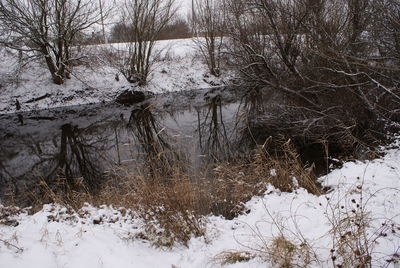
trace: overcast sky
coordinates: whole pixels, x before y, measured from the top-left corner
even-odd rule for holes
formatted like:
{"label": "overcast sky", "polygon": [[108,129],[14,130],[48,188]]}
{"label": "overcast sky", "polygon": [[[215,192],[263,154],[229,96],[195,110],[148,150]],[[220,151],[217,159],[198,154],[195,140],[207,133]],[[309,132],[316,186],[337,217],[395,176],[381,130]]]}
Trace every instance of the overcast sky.
{"label": "overcast sky", "polygon": [[191,8],[191,0],[176,0],[179,7],[180,8],[179,13],[186,17]]}
{"label": "overcast sky", "polygon": [[[176,5],[179,9],[178,11],[181,16],[185,18],[187,18],[188,13],[189,11],[190,13],[192,0],[174,0],[176,1]],[[123,4],[125,0],[108,0],[110,4],[115,3],[118,5],[122,5],[122,2]]]}

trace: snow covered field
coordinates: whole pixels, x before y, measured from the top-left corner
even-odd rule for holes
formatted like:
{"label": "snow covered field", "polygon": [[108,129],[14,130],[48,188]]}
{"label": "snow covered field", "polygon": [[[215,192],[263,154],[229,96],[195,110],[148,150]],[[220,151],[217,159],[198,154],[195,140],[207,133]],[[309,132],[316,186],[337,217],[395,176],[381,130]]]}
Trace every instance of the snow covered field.
{"label": "snow covered field", "polygon": [[[87,50],[87,55],[91,55],[93,62],[98,61],[102,63],[76,66],[73,70],[73,76],[62,85],[53,84],[48,70],[36,62],[32,62],[25,66],[23,70],[18,73],[18,58],[3,49],[0,50],[0,113],[8,113],[16,111],[15,103],[17,99],[21,104],[21,110],[45,109],[55,107],[80,104],[95,103],[113,100],[121,92],[131,86],[119,72],[116,64],[112,63],[114,54],[110,54],[105,58],[109,51],[123,50],[127,48],[125,44],[114,44],[110,45],[94,46],[83,48]],[[191,39],[158,41],[155,51],[160,52],[155,63],[147,86],[141,89],[157,93],[210,87],[216,84],[220,84],[230,75],[226,73],[218,79],[209,76],[206,65],[199,55],[195,45]],[[38,101],[33,100],[44,96],[48,96]],[[115,80],[118,73],[119,81]]]}
{"label": "snow covered field", "polygon": [[[300,264],[310,262],[309,267],[332,267],[332,255],[340,264],[340,256],[346,253],[353,257],[365,253],[357,251],[354,247],[368,250],[367,255],[372,257],[373,267],[396,267],[400,252],[400,200],[399,196],[400,182],[400,142],[385,150],[385,156],[376,160],[364,162],[351,162],[319,179],[323,185],[331,188],[327,194],[317,197],[300,188],[295,193],[281,193],[269,185],[263,197],[255,197],[245,205],[250,209],[249,213],[230,220],[212,216],[208,217],[207,232],[205,237],[191,239],[188,247],[177,246],[170,249],[154,248],[146,241],[135,237],[143,228],[143,222],[133,214],[122,208],[103,207],[95,208],[88,205],[78,212],[72,212],[57,205],[47,205],[39,212],[33,215],[28,215],[22,211],[13,216],[0,218],[3,223],[8,220],[10,225],[0,224],[0,267],[62,268],[97,267],[220,267],[224,261],[227,254],[239,251],[244,262],[226,263],[226,267],[272,267],[274,249],[280,249],[277,238],[282,237],[289,241],[293,259]],[[2,207],[0,211],[5,212],[6,208]]]}

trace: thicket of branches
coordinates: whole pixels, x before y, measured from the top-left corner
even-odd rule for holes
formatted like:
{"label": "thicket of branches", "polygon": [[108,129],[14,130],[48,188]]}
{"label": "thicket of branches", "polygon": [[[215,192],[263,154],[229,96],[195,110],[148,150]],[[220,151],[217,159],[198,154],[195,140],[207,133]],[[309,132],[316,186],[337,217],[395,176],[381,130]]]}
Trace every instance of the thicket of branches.
{"label": "thicket of branches", "polygon": [[191,18],[192,22],[193,32],[195,35],[194,41],[199,49],[207,64],[209,70],[211,74],[218,77],[220,74],[221,56],[223,44],[224,28],[223,30],[224,20],[224,8],[221,1],[217,0],[194,0],[194,11]]}
{"label": "thicket of branches", "polygon": [[400,94],[399,95],[400,2],[393,0],[348,0],[344,1],[332,0],[255,0],[250,2],[237,0],[225,0],[226,16],[225,34],[229,37],[230,56],[240,72],[241,87],[257,92],[264,91],[274,95],[282,106],[278,112],[267,117],[263,115],[265,122],[264,134],[283,133],[292,137],[313,142],[327,139],[350,147],[370,138],[383,130],[382,119],[387,121],[399,120]]}

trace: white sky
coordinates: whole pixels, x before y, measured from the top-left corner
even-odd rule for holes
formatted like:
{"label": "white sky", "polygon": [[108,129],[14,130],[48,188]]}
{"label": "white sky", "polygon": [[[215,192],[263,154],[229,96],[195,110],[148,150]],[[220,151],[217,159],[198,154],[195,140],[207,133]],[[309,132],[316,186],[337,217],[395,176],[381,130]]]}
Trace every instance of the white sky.
{"label": "white sky", "polygon": [[[187,18],[187,17],[191,9],[191,6],[192,0],[174,0],[176,1],[176,5],[179,9],[178,8],[178,12],[183,18]],[[118,5],[122,5],[122,3],[126,0],[106,0],[110,5],[110,2],[113,6]]]}
{"label": "white sky", "polygon": [[189,13],[191,9],[191,0],[176,0],[177,2],[177,4],[180,10],[179,11],[180,14],[186,18]]}

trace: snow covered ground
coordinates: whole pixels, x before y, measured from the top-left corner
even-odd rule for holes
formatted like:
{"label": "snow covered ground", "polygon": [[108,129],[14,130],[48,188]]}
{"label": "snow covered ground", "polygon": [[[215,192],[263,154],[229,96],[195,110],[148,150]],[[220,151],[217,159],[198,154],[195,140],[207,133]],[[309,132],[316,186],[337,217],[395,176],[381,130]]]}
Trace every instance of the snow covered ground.
{"label": "snow covered ground", "polygon": [[[98,57],[97,62],[85,65],[74,67],[72,79],[67,80],[63,85],[56,85],[51,82],[51,76],[46,68],[36,62],[32,62],[26,65],[22,71],[18,71],[18,57],[0,48],[0,113],[8,113],[16,111],[15,103],[17,99],[21,104],[21,110],[44,109],[54,107],[81,104],[94,103],[113,100],[118,94],[131,86],[119,72],[117,64],[112,62],[116,55],[108,52],[126,49],[126,44],[114,44],[110,45],[94,46],[83,48],[93,59]],[[191,89],[206,88],[216,84],[220,84],[229,77],[229,73],[224,73],[223,77],[217,79],[208,75],[207,67],[200,56],[194,43],[191,39],[180,39],[176,40],[159,41],[155,49],[159,55],[155,63],[147,86],[141,89],[158,93]],[[37,101],[32,101],[43,96],[47,97]],[[120,81],[115,80],[117,73]]]}
{"label": "snow covered ground", "polygon": [[[146,241],[134,237],[143,229],[143,222],[132,213],[126,213],[124,209],[106,207],[95,208],[88,205],[79,212],[69,212],[64,208],[57,205],[48,205],[32,216],[22,212],[8,218],[10,224],[18,222],[16,227],[0,224],[0,267],[62,268],[100,267],[221,267],[221,253],[241,251],[243,256],[248,257],[248,261],[226,264],[227,267],[273,267],[269,260],[273,259],[272,255],[278,244],[270,244],[278,237],[283,236],[293,244],[294,258],[298,258],[299,263],[306,261],[307,255],[311,261],[310,267],[332,267],[331,249],[335,248],[334,257],[340,261],[340,247],[353,257],[360,253],[350,248],[356,244],[358,237],[371,254],[374,267],[396,267],[395,260],[399,261],[400,233],[400,142],[385,150],[385,156],[376,160],[364,162],[351,162],[319,179],[323,185],[331,188],[328,193],[318,197],[299,189],[293,193],[283,193],[269,186],[262,197],[255,197],[246,204],[251,211],[232,220],[212,216],[208,217],[207,232],[205,237],[193,238],[189,243],[188,247],[178,246],[168,249],[154,248]],[[365,232],[358,236],[352,236],[356,232],[364,229],[357,226],[362,220],[365,224]]]}

